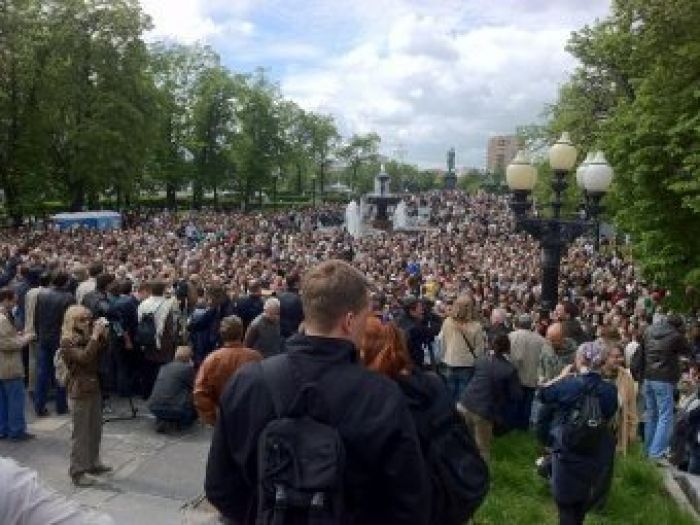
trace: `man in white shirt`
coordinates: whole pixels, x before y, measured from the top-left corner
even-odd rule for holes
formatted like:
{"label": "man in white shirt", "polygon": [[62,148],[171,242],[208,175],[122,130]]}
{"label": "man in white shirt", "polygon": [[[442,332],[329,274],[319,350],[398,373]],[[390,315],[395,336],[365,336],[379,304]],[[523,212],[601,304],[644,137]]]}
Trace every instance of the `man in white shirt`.
{"label": "man in white shirt", "polygon": [[82,305],[85,295],[95,290],[96,286],[96,276],[104,272],[104,265],[100,262],[95,262],[90,265],[88,270],[89,274],[89,278],[79,284],[76,290],[76,304]]}
{"label": "man in white shirt", "polygon": [[177,344],[177,320],[179,316],[178,302],[175,297],[165,298],[166,281],[157,280],[150,283],[150,295],[139,304],[138,311],[138,320],[140,325],[145,314],[153,314],[156,332],[156,349],[143,355],[144,359],[142,370],[144,400],[150,397],[154,384],[161,366],[166,363],[172,361]]}

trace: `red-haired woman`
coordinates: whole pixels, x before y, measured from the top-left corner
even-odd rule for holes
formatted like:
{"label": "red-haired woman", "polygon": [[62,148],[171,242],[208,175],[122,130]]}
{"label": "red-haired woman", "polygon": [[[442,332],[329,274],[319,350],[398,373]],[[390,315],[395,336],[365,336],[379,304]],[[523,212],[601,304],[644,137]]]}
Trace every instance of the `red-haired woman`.
{"label": "red-haired woman", "polygon": [[[415,367],[409,353],[401,330],[393,323],[383,324],[377,317],[369,317],[367,322],[363,339],[359,352],[361,361],[370,369],[389,377],[396,382],[404,394],[413,417],[422,449],[433,485],[431,525],[460,525],[468,520],[482,501],[488,487],[488,469],[480,456],[473,439],[463,420],[457,413],[444,381],[437,375]],[[468,485],[473,497],[468,501],[454,499],[450,491],[455,490],[455,483],[463,490]],[[445,471],[465,473],[468,479],[445,478]],[[445,462],[450,463],[450,467],[445,470]]]}

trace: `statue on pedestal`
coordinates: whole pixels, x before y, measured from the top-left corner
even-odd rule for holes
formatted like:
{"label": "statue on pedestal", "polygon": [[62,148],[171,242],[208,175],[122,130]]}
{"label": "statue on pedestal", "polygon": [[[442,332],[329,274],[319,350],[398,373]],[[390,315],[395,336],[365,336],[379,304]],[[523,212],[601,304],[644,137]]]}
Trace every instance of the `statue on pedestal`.
{"label": "statue on pedestal", "polygon": [[445,176],[444,188],[448,190],[452,190],[456,188],[457,177],[455,171],[455,148],[453,147],[448,150],[447,155],[447,173]]}

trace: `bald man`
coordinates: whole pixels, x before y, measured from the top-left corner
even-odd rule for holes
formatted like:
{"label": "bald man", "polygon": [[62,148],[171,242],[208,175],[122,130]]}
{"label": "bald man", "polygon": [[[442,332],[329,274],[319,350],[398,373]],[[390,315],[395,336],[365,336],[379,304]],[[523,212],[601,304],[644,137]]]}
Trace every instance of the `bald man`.
{"label": "bald man", "polygon": [[559,375],[564,368],[568,365],[573,364],[576,350],[576,344],[572,339],[564,337],[563,327],[561,323],[557,322],[549,326],[546,333],[546,343],[540,356],[538,371],[538,380],[540,385],[547,383]]}
{"label": "bald man", "polygon": [[[541,388],[558,376],[566,366],[573,364],[577,347],[574,341],[564,336],[564,331],[561,323],[557,322],[549,326],[546,333],[545,342],[540,357],[538,369],[538,382]],[[551,446],[551,428],[556,416],[556,405],[538,403],[537,408],[533,407],[536,435],[541,444],[547,447]]]}

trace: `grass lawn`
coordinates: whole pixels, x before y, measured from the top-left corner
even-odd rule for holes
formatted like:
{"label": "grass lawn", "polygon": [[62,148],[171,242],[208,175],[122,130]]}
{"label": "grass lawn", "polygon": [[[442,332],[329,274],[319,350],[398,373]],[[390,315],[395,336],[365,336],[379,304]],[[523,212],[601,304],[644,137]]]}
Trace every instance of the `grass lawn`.
{"label": "grass lawn", "polygon": [[[495,439],[492,446],[491,471],[491,491],[472,522],[477,525],[539,525],[558,524],[557,511],[546,482],[535,473],[534,464],[538,449],[533,437],[527,433],[517,432]],[[590,512],[586,518],[586,525],[693,525],[697,523],[691,516],[681,510],[673,500],[664,490],[661,476],[657,469],[640,456],[639,450],[635,449],[627,458],[617,457],[613,484],[606,508],[600,513]]]}

